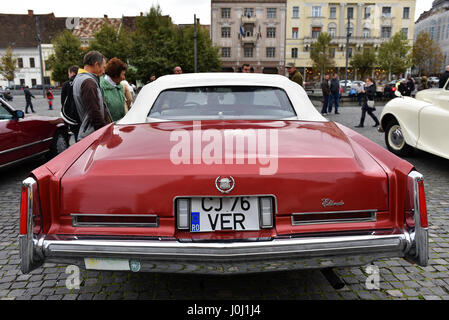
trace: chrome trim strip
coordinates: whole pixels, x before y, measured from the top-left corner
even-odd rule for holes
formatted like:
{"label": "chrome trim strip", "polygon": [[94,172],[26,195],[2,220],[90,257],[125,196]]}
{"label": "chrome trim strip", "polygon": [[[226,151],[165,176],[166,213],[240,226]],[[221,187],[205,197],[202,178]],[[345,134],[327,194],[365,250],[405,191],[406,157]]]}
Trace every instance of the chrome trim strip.
{"label": "chrome trim strip", "polygon": [[0,150],[0,155],[11,152],[25,148],[38,144],[50,141],[54,138],[53,137],[49,137],[51,138],[48,138],[31,143],[24,145],[20,146],[5,150],[1,151]]}
{"label": "chrome trim strip", "polygon": [[256,259],[264,259],[271,260],[275,258],[296,259],[300,257],[321,256],[350,256],[354,254],[368,254],[372,252],[395,252],[400,258],[405,252],[410,238],[403,233],[394,235],[343,236],[327,237],[283,239],[275,239],[268,241],[222,243],[200,243],[150,240],[146,241],[90,240],[56,240],[44,239],[41,249],[46,257],[108,257],[160,259],[172,261],[187,260],[207,261],[212,260],[226,261],[230,260],[234,261]]}
{"label": "chrome trim strip", "polygon": [[[124,214],[71,214],[72,218],[72,227],[114,227],[112,228],[120,227],[128,227],[132,228],[133,227],[137,228],[142,227],[148,227],[155,228],[159,227],[159,217],[153,214],[151,215],[141,214],[143,215],[135,214],[128,214],[130,215]],[[156,218],[156,223],[130,222],[126,223],[124,222],[120,223],[116,222],[99,222],[101,223],[93,222],[92,223],[86,222],[79,222],[77,217],[124,217],[128,218],[129,217],[152,218]]]}
{"label": "chrome trim strip", "polygon": [[[371,210],[364,210],[342,211],[334,211],[316,212],[312,212],[292,213],[291,218],[291,222],[293,226],[305,225],[318,224],[349,223],[372,222],[377,222],[377,209],[373,209]],[[371,213],[371,217],[367,218],[362,218],[340,219],[312,220],[301,221],[299,222],[294,220],[294,217],[300,215],[328,214],[347,214],[347,213],[351,214],[352,213]]]}
{"label": "chrome trim strip", "polygon": [[5,164],[0,165],[0,169],[10,166],[23,161],[37,157],[38,157],[47,153],[51,150],[47,149],[43,151],[26,157],[25,158],[21,158]]}

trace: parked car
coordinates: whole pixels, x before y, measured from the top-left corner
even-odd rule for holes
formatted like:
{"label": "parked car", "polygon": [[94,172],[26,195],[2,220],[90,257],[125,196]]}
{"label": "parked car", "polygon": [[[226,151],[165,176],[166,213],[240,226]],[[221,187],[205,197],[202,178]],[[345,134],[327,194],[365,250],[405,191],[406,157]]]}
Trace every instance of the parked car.
{"label": "parked car", "polygon": [[449,145],[445,136],[446,135],[449,121],[449,80],[443,89],[434,88],[420,91],[416,94],[416,99],[409,97],[403,97],[397,92],[398,97],[387,104],[383,110],[381,117],[379,130],[385,133],[385,143],[390,151],[400,156],[409,155],[415,148],[449,159]]}
{"label": "parked car", "polygon": [[430,84],[433,87],[437,87],[438,89],[439,85],[439,78],[437,77],[429,77],[428,80]]}
{"label": "parked car", "polygon": [[385,84],[384,88],[383,95],[386,100],[390,100],[394,98],[395,98],[396,86],[396,85],[399,80],[394,80]]}
{"label": "parked car", "polygon": [[356,80],[357,81],[352,81],[351,86],[351,88],[356,89],[357,89],[359,83],[363,88],[365,86],[365,82],[364,81]]}
{"label": "parked car", "polygon": [[[352,84],[351,80],[347,80],[346,84],[346,88],[351,88]],[[340,83],[341,87],[343,87],[344,89],[345,85],[345,80],[341,80]]]}
{"label": "parked car", "polygon": [[16,110],[2,98],[0,98],[0,169],[10,166],[31,158],[46,155],[49,159],[60,153],[68,147],[69,138],[67,128],[61,118],[37,116],[38,115],[26,115],[20,110]]}
{"label": "parked car", "polygon": [[303,88],[281,75],[233,73],[165,75],[142,88],[133,106],[123,119],[99,129],[44,165],[32,171],[23,183],[20,219],[20,252],[22,273],[27,273],[46,262],[74,264],[87,269],[216,274],[241,273],[364,265],[381,258],[401,256],[424,267],[428,262],[427,218],[423,178],[412,165],[349,128],[326,119],[314,107]]}

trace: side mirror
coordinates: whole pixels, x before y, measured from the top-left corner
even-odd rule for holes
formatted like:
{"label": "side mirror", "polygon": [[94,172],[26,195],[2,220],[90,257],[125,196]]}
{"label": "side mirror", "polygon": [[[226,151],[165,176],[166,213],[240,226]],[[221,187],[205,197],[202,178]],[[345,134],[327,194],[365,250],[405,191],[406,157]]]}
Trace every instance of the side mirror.
{"label": "side mirror", "polygon": [[14,113],[15,118],[20,119],[25,117],[25,115],[23,111],[19,110],[15,110]]}

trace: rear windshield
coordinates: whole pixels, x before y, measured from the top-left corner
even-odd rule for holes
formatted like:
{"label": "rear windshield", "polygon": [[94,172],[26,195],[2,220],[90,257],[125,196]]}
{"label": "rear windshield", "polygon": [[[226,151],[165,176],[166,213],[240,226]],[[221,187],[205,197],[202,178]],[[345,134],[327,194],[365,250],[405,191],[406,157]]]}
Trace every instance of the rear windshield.
{"label": "rear windshield", "polygon": [[285,92],[281,89],[272,87],[218,86],[212,86],[208,87],[201,87],[179,88],[162,91],[150,111],[147,117],[166,120],[203,120],[226,119],[248,119],[277,120],[295,117],[297,116]]}

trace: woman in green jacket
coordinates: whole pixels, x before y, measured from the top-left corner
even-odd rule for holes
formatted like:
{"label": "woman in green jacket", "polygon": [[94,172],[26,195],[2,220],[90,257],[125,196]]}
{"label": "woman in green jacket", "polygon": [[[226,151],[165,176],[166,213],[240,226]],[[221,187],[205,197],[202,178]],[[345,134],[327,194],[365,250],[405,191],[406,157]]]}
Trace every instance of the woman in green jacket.
{"label": "woman in green jacket", "polygon": [[106,65],[105,74],[100,80],[100,86],[104,99],[104,101],[110,112],[112,117],[113,122],[123,118],[126,112],[124,107],[125,103],[124,89],[120,82],[126,79],[125,77],[125,73],[127,69],[127,65],[118,58],[111,58]]}

